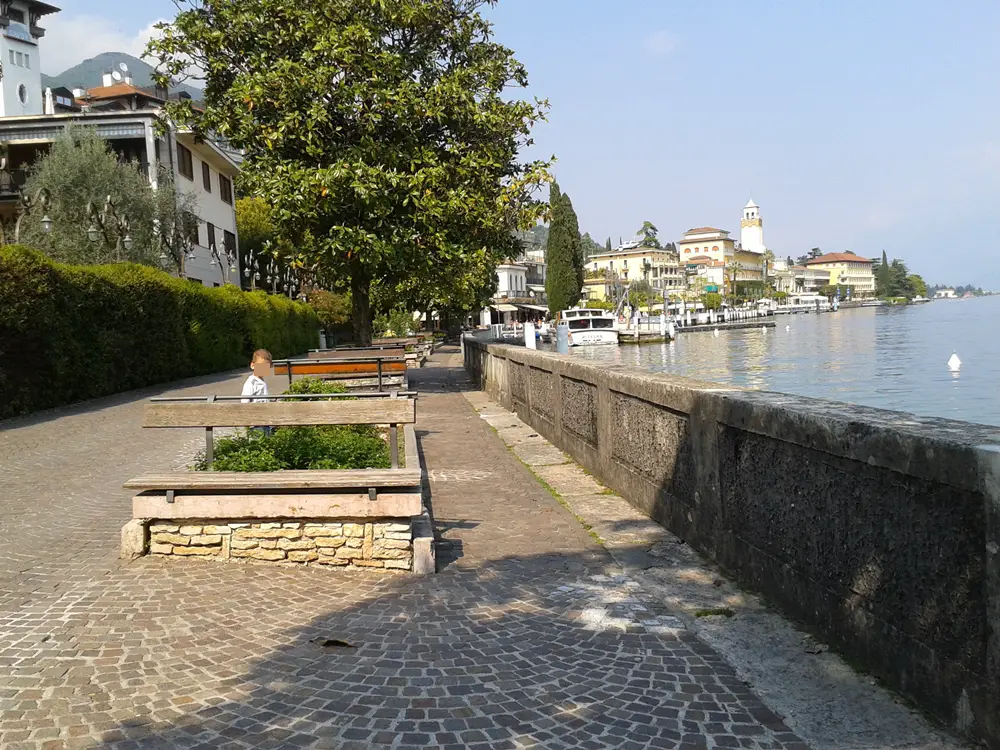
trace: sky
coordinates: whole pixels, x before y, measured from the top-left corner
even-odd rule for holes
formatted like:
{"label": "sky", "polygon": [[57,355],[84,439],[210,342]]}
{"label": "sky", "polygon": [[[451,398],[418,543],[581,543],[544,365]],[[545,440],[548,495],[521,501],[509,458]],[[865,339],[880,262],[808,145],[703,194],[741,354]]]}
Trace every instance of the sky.
{"label": "sky", "polygon": [[[930,283],[973,284],[1000,290],[1000,252],[993,234],[1000,218],[1000,53],[1000,4],[994,0],[964,0],[948,3],[919,0],[769,0],[753,3],[730,0],[502,0],[488,14],[497,36],[527,67],[531,85],[525,94],[550,100],[549,120],[536,128],[530,159],[556,155],[555,176],[572,199],[582,228],[600,242],[631,238],[646,219],[658,226],[661,241],[675,241],[689,228],[708,225],[727,229],[738,239],[742,208],[751,197],[761,207],[766,243],[779,257],[798,256],[815,246],[827,251],[902,258]],[[101,51],[140,53],[156,22],[174,16],[170,0],[62,0],[62,13],[46,19],[42,71],[53,74]]]}

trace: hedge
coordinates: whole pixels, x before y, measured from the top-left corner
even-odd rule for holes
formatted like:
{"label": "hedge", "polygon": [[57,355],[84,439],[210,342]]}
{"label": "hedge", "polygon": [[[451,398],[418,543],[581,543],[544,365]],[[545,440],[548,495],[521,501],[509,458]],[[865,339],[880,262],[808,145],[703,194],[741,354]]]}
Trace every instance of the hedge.
{"label": "hedge", "polygon": [[46,408],[181,378],[244,367],[255,349],[268,348],[276,358],[299,354],[318,345],[318,321],[310,306],[262,292],[244,292],[232,286],[208,288],[142,265],[70,266],[56,263],[39,253],[21,246],[0,247],[0,420]]}

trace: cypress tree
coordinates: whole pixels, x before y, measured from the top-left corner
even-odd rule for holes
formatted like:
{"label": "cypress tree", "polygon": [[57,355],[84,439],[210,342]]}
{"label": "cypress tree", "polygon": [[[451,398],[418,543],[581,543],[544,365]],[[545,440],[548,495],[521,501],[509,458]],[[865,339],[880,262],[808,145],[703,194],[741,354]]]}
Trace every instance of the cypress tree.
{"label": "cypress tree", "polygon": [[572,207],[568,200],[561,194],[557,184],[553,183],[550,193],[551,218],[546,251],[546,291],[550,313],[554,315],[560,311],[568,308],[578,300],[581,286],[576,284],[577,280],[574,262],[574,246],[579,244],[579,235],[575,216],[571,217]]}
{"label": "cypress tree", "polygon": [[889,295],[892,282],[892,273],[885,250],[883,250],[881,262],[878,271],[877,280],[877,295],[882,296]]}
{"label": "cypress tree", "polygon": [[564,204],[565,215],[571,248],[571,254],[575,283],[575,294],[572,298],[572,304],[578,303],[585,278],[585,265],[586,261],[582,239],[579,229],[578,219],[568,194],[562,193],[561,200]]}
{"label": "cypress tree", "polygon": [[612,252],[612,246],[611,239],[609,236],[607,239],[605,248],[608,253]]}

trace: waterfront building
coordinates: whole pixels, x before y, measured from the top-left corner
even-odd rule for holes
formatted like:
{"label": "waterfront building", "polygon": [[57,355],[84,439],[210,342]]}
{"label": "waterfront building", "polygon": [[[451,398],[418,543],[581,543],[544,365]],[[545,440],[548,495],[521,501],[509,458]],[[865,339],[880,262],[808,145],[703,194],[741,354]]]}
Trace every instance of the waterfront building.
{"label": "waterfront building", "polygon": [[488,306],[480,312],[480,321],[483,325],[512,323],[542,318],[547,313],[545,286],[546,268],[544,248],[531,233],[522,233],[517,236],[522,242],[522,252],[513,260],[497,266],[497,290]]}
{"label": "waterfront building", "polygon": [[685,285],[678,254],[665,249],[640,246],[633,243],[627,243],[614,250],[591,255],[586,264],[586,270],[590,279],[609,279],[626,286],[633,281],[642,280],[647,281],[655,291],[661,294],[682,291]]}
{"label": "waterfront building", "polygon": [[875,280],[872,270],[873,261],[848,251],[843,253],[828,253],[806,262],[806,267],[814,271],[820,270],[825,274],[827,279],[826,284],[845,286],[851,288],[852,297],[862,299],[875,297]]}
{"label": "waterfront building", "polygon": [[687,286],[688,290],[699,296],[704,293],[722,293],[726,286],[725,263],[721,260],[705,255],[698,255],[687,260],[685,267]]}
{"label": "waterfront building", "polygon": [[935,291],[934,296],[935,299],[952,299],[957,298],[957,294],[953,288],[947,288],[945,289],[940,289]]}
{"label": "waterfront building", "polygon": [[802,265],[794,265],[789,267],[794,286],[791,292],[816,292],[823,287],[829,284],[829,272],[822,268],[813,268]]}
{"label": "waterfront building", "polygon": [[787,260],[779,259],[775,259],[771,264],[768,270],[768,279],[777,292],[793,293],[797,290],[793,267]]}
{"label": "waterfront building", "polygon": [[736,245],[735,241],[729,237],[730,232],[712,227],[698,227],[686,231],[681,240],[676,243],[681,261],[684,265],[697,256],[704,256],[724,263],[727,258],[733,257]]}
{"label": "waterfront building", "polygon": [[186,277],[207,286],[219,286],[229,280],[238,284],[243,278],[239,259],[234,273],[228,263],[213,261],[213,248],[224,259],[226,249],[238,257],[238,238],[235,216],[234,180],[239,172],[238,155],[221,142],[209,138],[198,139],[190,132],[170,127],[162,134],[156,132],[166,100],[173,97],[163,90],[135,87],[126,66],[105,72],[101,86],[86,90],[46,89],[42,88],[40,56],[44,30],[37,25],[43,16],[60,12],[56,7],[34,0],[14,0],[0,4],[0,60],[3,64],[3,74],[0,78],[0,146],[3,150],[4,168],[0,172],[0,218],[10,219],[18,213],[22,189],[32,164],[47,152],[69,123],[85,124],[106,140],[122,161],[136,162],[155,189],[161,166],[170,170],[179,192],[193,196],[197,212],[189,218],[193,257],[186,262]]}

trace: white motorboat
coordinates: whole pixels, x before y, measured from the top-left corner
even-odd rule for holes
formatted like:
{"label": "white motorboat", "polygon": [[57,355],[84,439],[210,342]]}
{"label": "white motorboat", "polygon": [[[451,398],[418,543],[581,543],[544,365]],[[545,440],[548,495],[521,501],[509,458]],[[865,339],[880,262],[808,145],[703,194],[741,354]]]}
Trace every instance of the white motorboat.
{"label": "white motorboat", "polygon": [[584,308],[574,308],[560,312],[560,321],[565,321],[568,328],[568,340],[569,346],[580,346],[610,344],[618,344],[618,332],[616,328],[616,318],[614,314],[604,310]]}

